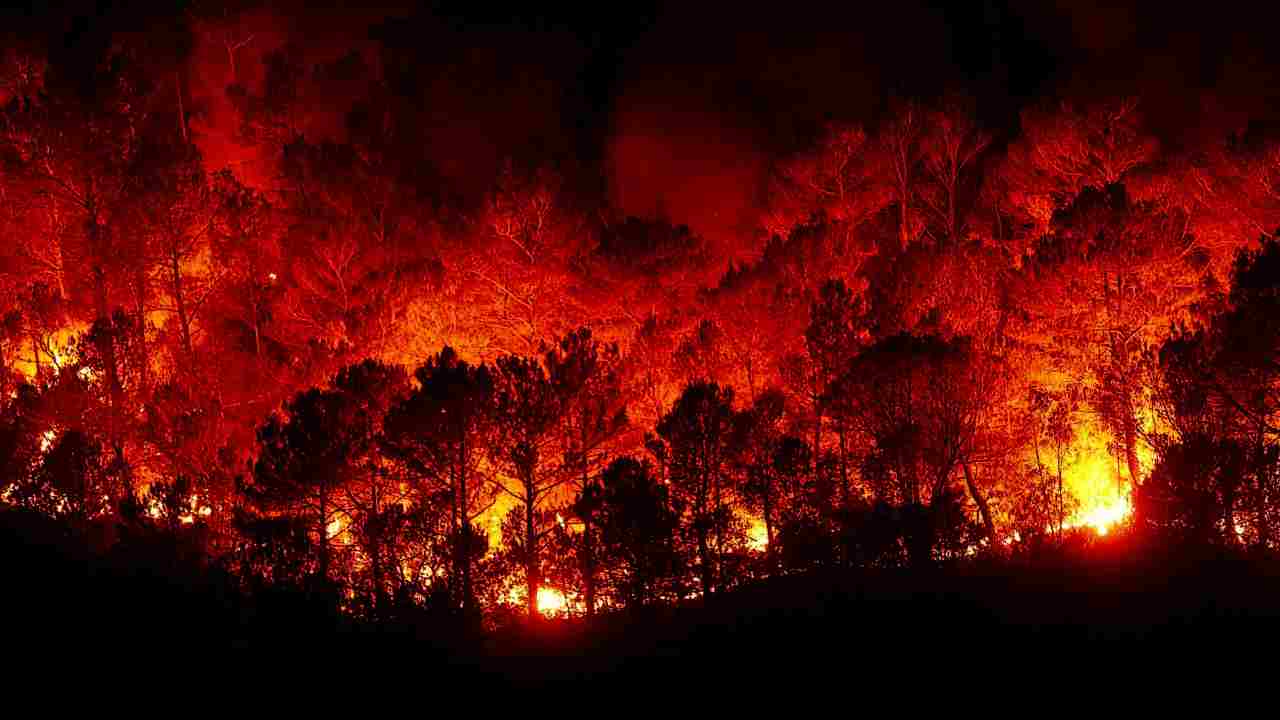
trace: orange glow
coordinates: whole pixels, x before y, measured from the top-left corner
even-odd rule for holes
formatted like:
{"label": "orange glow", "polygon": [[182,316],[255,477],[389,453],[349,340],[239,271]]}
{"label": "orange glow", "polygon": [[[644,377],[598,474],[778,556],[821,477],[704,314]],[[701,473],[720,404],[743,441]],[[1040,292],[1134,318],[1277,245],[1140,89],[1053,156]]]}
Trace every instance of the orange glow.
{"label": "orange glow", "polygon": [[763,519],[753,518],[748,529],[747,536],[747,545],[750,550],[757,552],[765,552],[768,548],[768,534],[766,526]]}
{"label": "orange glow", "polygon": [[344,518],[340,516],[336,516],[327,524],[326,529],[327,535],[329,539],[334,539],[344,532],[347,524]]}
{"label": "orange glow", "polygon": [[[1206,100],[1205,133],[1179,134],[1135,98],[903,94],[857,124],[857,103],[822,108],[825,79],[816,75],[800,109],[782,89],[783,114],[805,113],[774,128],[768,91],[745,114],[710,107],[692,85],[670,95],[647,73],[601,94],[604,111],[560,137],[558,100],[582,47],[539,69],[488,79],[489,65],[529,53],[520,39],[456,87],[495,87],[480,103],[436,85],[439,71],[364,31],[297,39],[294,18],[183,16],[192,52],[150,58],[143,36],[104,30],[91,52],[41,59],[41,38],[0,50],[0,432],[14,459],[0,479],[0,508],[15,502],[76,521],[142,512],[147,524],[270,580],[322,558],[332,581],[438,604],[555,618],[730,589],[740,580],[808,571],[826,556],[848,565],[913,567],[927,539],[937,559],[1021,553],[1037,559],[1040,545],[1140,552],[1161,522],[1136,491],[1182,412],[1181,385],[1211,414],[1195,424],[1237,437],[1242,421],[1269,419],[1264,376],[1219,384],[1216,375],[1254,366],[1235,333],[1249,329],[1253,287],[1232,274],[1238,251],[1274,246],[1258,229],[1280,226],[1279,164],[1271,136],[1224,145],[1225,128],[1253,119]],[[1278,507],[1259,482],[1258,505],[1215,528],[1244,547],[1280,545],[1268,521]],[[429,115],[387,95],[387,72],[407,87],[422,85],[433,99]],[[298,553],[246,555],[280,528],[303,535]],[[108,93],[76,93],[81,85],[38,78],[48,69],[113,83]],[[791,59],[828,65],[826,46]],[[581,164],[559,162],[567,147],[586,150]]]}
{"label": "orange glow", "polygon": [[29,347],[14,362],[13,368],[28,380],[35,380],[38,367],[60,369],[71,360],[72,348],[75,338],[89,328],[88,323],[75,322],[42,338],[38,351]]}
{"label": "orange glow", "polygon": [[[560,590],[543,584],[537,591],[537,608],[539,613],[548,618],[567,615],[569,610],[569,600]],[[507,602],[514,606],[523,607],[527,596],[522,585],[511,589],[507,594],[506,598]]]}

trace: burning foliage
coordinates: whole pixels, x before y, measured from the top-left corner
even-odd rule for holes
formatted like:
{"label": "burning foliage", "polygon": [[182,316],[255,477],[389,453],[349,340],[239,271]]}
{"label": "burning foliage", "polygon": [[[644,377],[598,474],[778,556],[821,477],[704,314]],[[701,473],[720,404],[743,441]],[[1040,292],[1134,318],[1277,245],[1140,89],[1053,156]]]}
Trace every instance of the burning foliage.
{"label": "burning foliage", "polygon": [[[533,158],[477,137],[450,149],[433,96],[457,99],[457,89],[427,82],[440,61],[408,46],[390,19],[364,39],[336,38],[321,52],[260,11],[184,15],[181,36],[96,28],[78,51],[54,52],[31,39],[5,47],[0,75],[0,500],[87,530],[142,526],[182,540],[252,590],[288,585],[330,592],[345,613],[381,619],[426,606],[476,619],[513,613],[562,617],[711,596],[751,580],[835,568],[914,567],[1036,554],[1093,535],[1273,552],[1280,541],[1280,444],[1276,439],[1280,306],[1280,137],[1255,124],[1171,144],[1145,111],[1143,93],[1042,98],[999,122],[962,92],[888,101],[875,119],[834,119],[792,147],[742,149],[743,166],[679,185],[703,193],[643,211],[619,206],[619,170],[553,148]],[[462,182],[450,151],[503,156],[479,183]],[[534,94],[548,76],[504,77],[501,58],[475,58],[479,73]],[[633,174],[656,142],[615,138]],[[530,134],[554,132],[540,100],[528,98]],[[763,173],[757,194],[719,186]],[[221,73],[225,89],[203,88],[200,73]],[[733,221],[707,220],[722,198]],[[748,133],[712,153],[721,162]]]}

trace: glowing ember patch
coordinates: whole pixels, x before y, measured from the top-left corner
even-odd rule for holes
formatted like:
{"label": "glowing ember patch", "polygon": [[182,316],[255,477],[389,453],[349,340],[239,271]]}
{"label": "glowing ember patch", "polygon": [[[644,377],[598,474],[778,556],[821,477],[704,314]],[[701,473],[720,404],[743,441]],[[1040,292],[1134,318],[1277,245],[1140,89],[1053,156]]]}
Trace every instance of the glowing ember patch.
{"label": "glowing ember patch", "polygon": [[56,433],[53,429],[45,431],[41,436],[40,447],[40,452],[43,454],[48,452],[52,445],[56,437]]}

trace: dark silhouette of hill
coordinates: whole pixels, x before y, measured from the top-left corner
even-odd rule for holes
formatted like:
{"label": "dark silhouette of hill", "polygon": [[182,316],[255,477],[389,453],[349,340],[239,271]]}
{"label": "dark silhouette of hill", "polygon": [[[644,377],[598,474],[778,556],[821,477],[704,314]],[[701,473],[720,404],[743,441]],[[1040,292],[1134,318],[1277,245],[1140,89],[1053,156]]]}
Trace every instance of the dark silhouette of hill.
{"label": "dark silhouette of hill", "polygon": [[924,571],[861,571],[782,577],[740,587],[704,601],[604,614],[593,620],[546,621],[532,627],[522,622],[474,636],[427,614],[375,627],[334,612],[324,598],[294,588],[244,595],[231,577],[158,538],[119,540],[108,552],[91,551],[86,535],[31,513],[0,513],[0,564],[4,569],[3,611],[8,658],[51,659],[152,653],[176,664],[234,657],[326,674],[388,673],[429,679],[433,683],[477,683],[482,687],[544,688],[582,682],[599,691],[621,683],[666,683],[655,687],[697,686],[725,681],[756,683],[762,692],[781,683],[880,678],[909,682],[934,672],[940,680],[961,672],[1049,682],[1048,674],[1085,663],[1091,672],[1135,662],[1169,662],[1177,658],[1235,657],[1233,648],[1269,647],[1280,635],[1280,580],[1272,563],[1228,555],[1148,554],[1127,560],[1119,548],[1095,548],[1088,558],[1060,556],[1031,563],[998,562]]}

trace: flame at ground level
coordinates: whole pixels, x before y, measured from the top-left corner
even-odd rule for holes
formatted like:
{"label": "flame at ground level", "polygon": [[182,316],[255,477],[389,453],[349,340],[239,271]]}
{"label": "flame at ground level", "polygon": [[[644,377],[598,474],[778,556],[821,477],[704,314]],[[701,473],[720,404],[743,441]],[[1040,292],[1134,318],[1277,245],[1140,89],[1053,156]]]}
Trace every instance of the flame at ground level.
{"label": "flame at ground level", "polygon": [[[561,591],[547,585],[543,585],[538,588],[537,595],[537,610],[545,617],[554,617],[563,615],[568,612],[569,600]],[[507,595],[507,602],[513,605],[523,607],[525,603],[526,594],[522,586],[510,590]]]}
{"label": "flame at ground level", "polygon": [[1099,536],[1106,536],[1111,528],[1123,523],[1132,512],[1132,505],[1128,497],[1119,497],[1095,506],[1085,511],[1077,513],[1076,517],[1063,526],[1067,528],[1084,527],[1092,527]]}
{"label": "flame at ground level", "polygon": [[[1133,510],[1130,494],[1131,482],[1122,471],[1122,467],[1108,450],[1106,439],[1104,435],[1085,426],[1082,430],[1069,465],[1063,468],[1066,489],[1078,504],[1062,524],[1064,529],[1091,527],[1099,536],[1105,536],[1114,528],[1126,522]],[[1149,471],[1153,461],[1150,449],[1141,445],[1137,450],[1141,473]]]}

